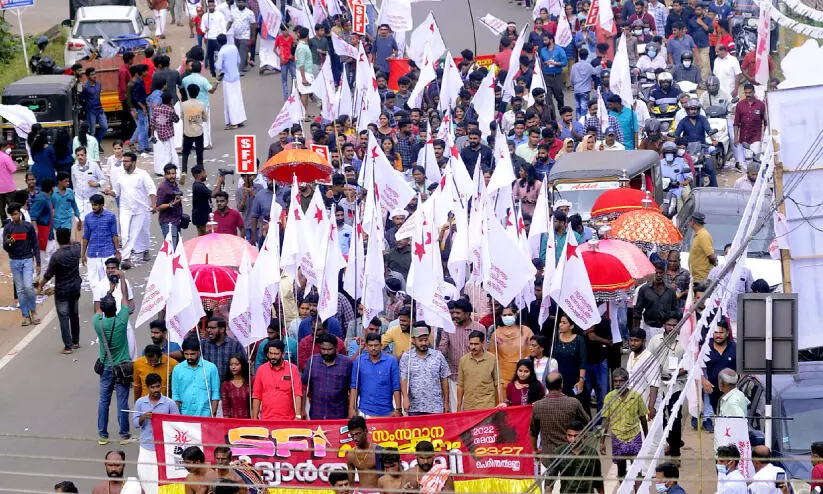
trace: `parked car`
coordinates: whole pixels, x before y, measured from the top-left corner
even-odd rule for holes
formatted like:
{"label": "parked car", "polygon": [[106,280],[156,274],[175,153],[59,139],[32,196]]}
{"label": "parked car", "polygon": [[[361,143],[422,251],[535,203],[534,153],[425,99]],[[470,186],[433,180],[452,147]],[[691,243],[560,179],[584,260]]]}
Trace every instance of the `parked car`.
{"label": "parked car", "polygon": [[[132,6],[122,6],[109,5],[77,8],[76,17],[70,31],[64,50],[64,65],[68,67],[84,58],[89,57],[107,41],[114,41],[118,38],[125,39],[139,39],[150,40],[151,34],[149,26],[153,23],[153,19],[144,19],[137,8]],[[114,52],[118,51],[115,45]]]}

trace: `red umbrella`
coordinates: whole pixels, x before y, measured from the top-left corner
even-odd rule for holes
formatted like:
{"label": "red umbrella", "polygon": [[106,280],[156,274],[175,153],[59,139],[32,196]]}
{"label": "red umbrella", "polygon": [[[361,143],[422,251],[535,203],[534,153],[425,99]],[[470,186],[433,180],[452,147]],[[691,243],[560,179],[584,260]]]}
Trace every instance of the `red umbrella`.
{"label": "red umbrella", "polygon": [[299,183],[306,183],[318,181],[326,183],[330,182],[332,168],[326,159],[314,151],[306,149],[286,149],[275,155],[266,162],[260,172],[267,177],[277,182],[288,185],[293,184],[293,177],[296,176]]}
{"label": "red umbrella", "polygon": [[212,309],[217,306],[223,304],[228,304],[233,296],[238,273],[230,268],[222,266],[210,264],[194,264],[188,266],[191,272],[196,286],[203,302],[204,307]]}
{"label": "red umbrella", "polygon": [[618,258],[609,254],[599,252],[583,251],[582,257],[588,273],[594,295],[600,301],[621,299],[626,301],[629,297],[629,291],[635,283],[634,279]]}
{"label": "red umbrella", "polygon": [[185,242],[184,247],[188,260],[190,264],[206,264],[236,267],[240,265],[244,250],[248,251],[252,262],[258,257],[258,250],[243,238],[233,235],[212,233],[207,235],[196,237]]}
{"label": "red umbrella", "polygon": [[586,242],[578,248],[583,252],[597,252],[607,254],[616,257],[629,272],[634,279],[639,280],[655,273],[655,268],[644,252],[632,243],[614,239],[602,239],[604,240]]}
{"label": "red umbrella", "polygon": [[596,199],[592,207],[591,214],[591,219],[606,220],[613,220],[625,212],[647,208],[659,211],[659,207],[648,192],[628,187],[622,187],[615,189],[611,189],[604,192]]}

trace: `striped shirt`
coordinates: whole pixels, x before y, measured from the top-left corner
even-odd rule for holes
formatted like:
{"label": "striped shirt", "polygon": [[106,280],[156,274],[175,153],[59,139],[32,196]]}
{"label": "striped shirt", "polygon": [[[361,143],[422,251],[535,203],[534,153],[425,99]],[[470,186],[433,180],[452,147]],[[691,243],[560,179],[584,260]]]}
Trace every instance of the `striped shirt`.
{"label": "striped shirt", "polygon": [[307,399],[311,402],[310,413],[311,419],[316,420],[346,419],[348,410],[348,397],[351,384],[353,362],[348,358],[339,354],[331,364],[327,364],[320,355],[315,355],[311,358],[302,375],[302,381],[307,390]]}

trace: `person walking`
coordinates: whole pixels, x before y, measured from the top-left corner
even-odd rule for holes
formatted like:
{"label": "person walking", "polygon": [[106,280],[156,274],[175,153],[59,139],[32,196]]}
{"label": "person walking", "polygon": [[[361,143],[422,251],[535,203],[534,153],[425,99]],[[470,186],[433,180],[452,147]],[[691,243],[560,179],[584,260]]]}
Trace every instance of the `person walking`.
{"label": "person walking", "polygon": [[[191,63],[191,73],[182,79],[182,86],[188,91],[189,86],[194,85],[198,86],[199,90],[197,93],[196,99],[202,102],[206,108],[206,117],[203,121],[203,149],[208,150],[212,148],[211,135],[211,119],[209,95],[214,93],[216,89],[202,74],[202,63],[196,60]],[[181,106],[181,115],[183,114]],[[190,96],[192,99],[196,97]]]}
{"label": "person walking", "polygon": [[[119,372],[115,377],[114,368],[125,362],[130,361],[127,333],[129,314],[128,305],[122,304],[119,312],[112,293],[118,285],[110,282],[109,293],[100,300],[100,309],[93,317],[93,327],[100,342],[98,361],[94,366],[100,377],[98,412],[98,444],[104,445],[109,443],[108,422],[112,393],[116,391],[117,399],[117,413],[119,428],[120,444],[127,444],[130,438],[130,428],[128,414],[129,405],[128,400],[132,375],[125,376]],[[120,287],[122,297],[126,298],[126,284],[122,283]]]}
{"label": "person walking", "polygon": [[240,60],[240,65],[239,69],[242,75],[248,71],[248,61],[250,45],[250,40],[257,25],[257,17],[251,9],[247,8],[247,0],[237,0],[236,5],[236,9],[232,10],[233,17],[231,25],[231,29],[234,35],[234,43],[238,51]]}
{"label": "person walking", "polygon": [[264,365],[258,368],[254,378],[252,397],[252,408],[251,419],[256,420],[303,420],[303,388],[299,371],[295,365],[283,359],[285,346],[281,339],[267,342],[264,350],[270,365]]}
{"label": "person walking", "polygon": [[169,10],[169,0],[149,0],[149,5],[154,15],[156,31],[155,32],[155,36],[160,39],[165,39],[165,31],[167,18]]}
{"label": "person walking", "polygon": [[220,398],[220,379],[216,365],[202,358],[200,350],[200,343],[196,336],[190,336],[183,341],[182,349],[186,363],[175,366],[172,372],[172,397],[183,415],[206,417],[214,417],[217,413],[217,409]]}
{"label": "person walking", "polygon": [[403,408],[406,415],[424,415],[450,412],[448,379],[450,375],[450,370],[445,358],[438,350],[429,348],[430,328],[423,322],[418,322],[411,328],[411,336],[414,349],[406,352],[400,358],[399,366]]}
{"label": "person walking", "polygon": [[91,205],[89,200],[92,195],[102,192],[106,182],[102,169],[98,165],[98,163],[92,162],[87,159],[85,148],[79,147],[75,153],[76,160],[71,169],[71,183],[73,187],[76,201],[80,214],[80,220],[91,212]]}
{"label": "person walking", "polygon": [[148,260],[149,256],[150,238],[149,233],[150,215],[156,211],[155,207],[157,190],[153,181],[146,171],[136,168],[137,155],[128,151],[123,157],[123,170],[113,189],[120,202],[119,210],[122,241],[121,257],[123,262],[122,269],[128,269],[132,267],[131,256],[133,252],[143,253],[143,259]]}
{"label": "person walking", "polygon": [[80,347],[79,340],[80,333],[79,320],[79,309],[78,305],[81,289],[82,280],[79,269],[80,261],[80,244],[71,242],[71,229],[60,228],[56,230],[55,235],[59,248],[51,257],[41,280],[38,293],[42,295],[43,287],[50,279],[55,278],[54,297],[64,347],[62,354],[71,354],[72,350]]}
{"label": "person walking", "polygon": [[201,88],[195,84],[191,84],[185,87],[189,97],[186,101],[182,102],[180,108],[183,125],[182,148],[182,166],[180,176],[180,185],[184,184],[188,170],[188,159],[192,149],[194,147],[196,161],[195,165],[203,165],[204,137],[205,128],[209,125],[208,118],[208,105],[198,98]]}
{"label": "person walking", "polygon": [[[108,128],[107,118],[101,102],[101,97],[102,85],[96,80],[96,72],[94,67],[88,67],[85,71],[87,81],[82,87],[80,95],[80,99],[86,116],[90,131],[94,136],[99,144],[105,136]],[[99,131],[97,128],[99,123]]]}
{"label": "person walking", "polygon": [[480,330],[473,330],[468,334],[469,346],[469,353],[460,358],[458,368],[456,406],[456,411],[464,411],[493,408],[501,399],[502,394],[499,388],[499,379],[497,371],[497,363],[494,355],[485,350],[485,332]]}
{"label": "person walking", "polygon": [[21,206],[17,204],[12,204],[7,208],[12,221],[6,224],[3,230],[3,248],[8,253],[10,267],[23,319],[21,326],[27,326],[41,323],[36,311],[36,299],[33,284],[33,274],[40,275],[41,261],[36,231],[32,223],[23,221]]}
{"label": "person walking", "polygon": [[[292,85],[295,81],[296,73],[295,57],[293,51],[296,41],[285,24],[281,24],[280,28],[280,32],[277,36],[274,43],[276,52],[280,58],[281,68],[281,81],[283,92],[283,98],[286,99],[290,96]],[[259,68],[261,74],[268,70],[264,65]]]}
{"label": "person walking", "polygon": [[236,46],[232,44],[230,45],[225,34],[218,35],[217,41],[220,47],[217,60],[216,67],[218,74],[218,79],[223,85],[225,130],[231,130],[244,126],[247,119],[243,100],[242,87],[240,83],[240,55]]}
{"label": "person walking", "polygon": [[376,333],[368,333],[365,338],[365,349],[354,362],[349,400],[349,417],[361,415],[367,418],[374,417],[401,417],[401,391],[398,360],[390,355],[382,351],[383,346],[380,335]]}
{"label": "person walking", "polygon": [[170,397],[170,384],[167,380],[174,368],[178,363],[176,360],[163,353],[166,348],[154,343],[145,346],[142,356],[134,360],[133,367],[133,372],[134,396],[135,400],[143,397],[151,393],[151,387],[148,381],[148,376],[153,373],[157,373],[161,378],[161,393],[165,396]]}
{"label": "person walking", "polygon": [[153,372],[144,377],[148,393],[144,396],[137,398],[135,402],[132,423],[135,429],[139,429],[139,448],[137,472],[143,492],[147,494],[156,494],[158,490],[158,471],[152,422],[153,413],[172,415],[179,415],[180,412],[175,402],[162,393],[163,389],[162,377],[157,373]]}
{"label": "person walking", "polygon": [[[613,382],[614,388],[606,397],[602,411],[604,430],[611,433],[612,445],[611,451],[614,463],[618,466],[618,478],[626,477],[628,458],[637,456],[642,446],[643,438],[648,435],[648,426],[647,419],[648,409],[642,395],[637,391],[626,386],[629,380],[629,373],[623,368],[618,368],[613,373]],[[600,443],[600,453],[606,455],[606,435],[602,435]]]}
{"label": "person walking", "polygon": [[689,270],[691,274],[693,283],[697,284],[706,280],[713,266],[718,264],[717,256],[714,249],[712,236],[705,227],[706,217],[704,213],[698,212],[694,212],[689,220],[689,225],[695,231],[689,255]]}
{"label": "person walking", "polygon": [[156,208],[163,238],[165,238],[171,231],[173,247],[176,249],[179,240],[180,230],[180,224],[182,220],[183,211],[182,202],[182,194],[177,183],[177,167],[173,164],[169,163],[163,167],[164,179],[157,188],[156,203]]}
{"label": "person walking", "polygon": [[174,110],[172,102],[173,98],[171,94],[164,93],[162,96],[162,104],[154,106],[151,115],[151,123],[155,133],[156,141],[154,147],[154,171],[156,175],[162,175],[164,168],[167,164],[173,164],[176,166],[178,162],[178,157],[174,147],[174,125],[181,119]]}
{"label": "person walking", "polygon": [[310,406],[310,416],[312,420],[348,419],[348,399],[351,385],[353,363],[350,358],[337,354],[338,338],[330,333],[316,337],[320,348],[320,355],[313,355],[304,369],[302,376],[302,381],[306,391],[306,401]]}
{"label": "person walking", "polygon": [[16,164],[10,155],[11,144],[5,139],[0,136],[0,224],[5,224],[8,218],[6,210],[8,206],[12,203],[13,196],[16,190],[16,187],[13,174],[18,170]]}
{"label": "person walking", "polygon": [[104,261],[112,256],[119,257],[120,240],[117,225],[116,215],[111,211],[105,209],[104,205],[105,199],[101,194],[95,194],[90,197],[91,211],[83,219],[83,235],[81,245],[81,253],[80,262],[86,269],[89,285],[93,287],[106,276]]}
{"label": "person walking", "polygon": [[216,10],[215,0],[207,0],[207,11],[201,16],[200,29],[205,33],[206,47],[206,64],[210,71],[212,78],[216,78],[216,74],[215,57],[220,47],[218,43],[218,36],[222,35],[225,36],[229,25],[229,20],[225,18],[222,12]]}
{"label": "person walking", "polygon": [[573,421],[588,423],[589,418],[579,401],[562,393],[563,378],[557,371],[546,376],[546,383],[547,393],[546,397],[534,403],[530,423],[530,436],[533,450],[537,455],[546,454],[539,459],[543,465],[548,467],[552,460],[550,456],[560,446],[567,442],[566,433],[567,426]]}

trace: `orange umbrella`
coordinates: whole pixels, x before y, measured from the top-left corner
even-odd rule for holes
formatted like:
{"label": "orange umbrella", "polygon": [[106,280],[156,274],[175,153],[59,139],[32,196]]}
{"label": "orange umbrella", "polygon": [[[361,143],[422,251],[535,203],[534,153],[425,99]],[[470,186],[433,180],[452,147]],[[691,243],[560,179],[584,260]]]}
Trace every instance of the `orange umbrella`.
{"label": "orange umbrella", "polygon": [[207,235],[196,237],[185,242],[184,247],[189,264],[209,264],[221,266],[237,267],[240,265],[244,249],[248,251],[252,262],[258,257],[258,250],[243,238],[235,235],[212,233]]}
{"label": "orange umbrella", "polygon": [[327,160],[314,151],[307,149],[285,149],[268,160],[261,169],[261,173],[271,179],[282,184],[288,185],[292,184],[294,175],[299,183],[320,182],[329,183],[332,171],[331,167]]}
{"label": "orange umbrella", "polygon": [[661,250],[665,251],[673,249],[678,249],[682,240],[682,235],[672,221],[658,210],[650,209],[642,209],[625,213],[610,223],[610,229],[607,233],[608,237],[633,243],[648,253],[656,247]]}
{"label": "orange umbrella", "polygon": [[639,280],[654,273],[655,269],[645,253],[632,243],[614,239],[602,239],[604,240],[586,242],[580,245],[579,250],[586,252],[597,252],[607,254],[617,258],[622,264],[634,279]]}
{"label": "orange umbrella", "polygon": [[599,219],[612,220],[624,213],[635,210],[643,209],[647,206],[654,209],[659,210],[659,206],[654,201],[648,193],[641,190],[628,187],[619,187],[621,188],[611,189],[604,192],[595,200],[591,210],[591,219],[595,220]]}

